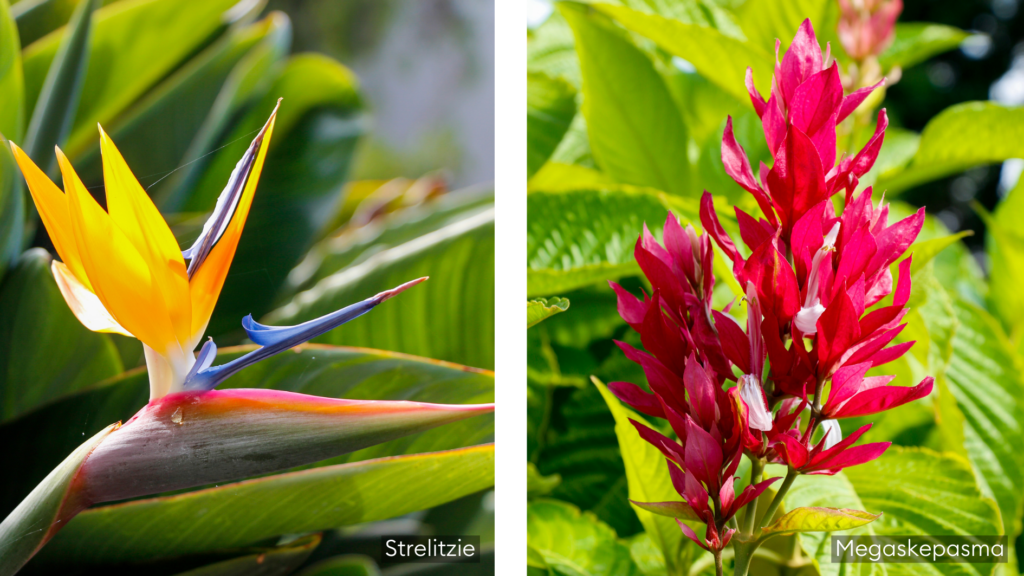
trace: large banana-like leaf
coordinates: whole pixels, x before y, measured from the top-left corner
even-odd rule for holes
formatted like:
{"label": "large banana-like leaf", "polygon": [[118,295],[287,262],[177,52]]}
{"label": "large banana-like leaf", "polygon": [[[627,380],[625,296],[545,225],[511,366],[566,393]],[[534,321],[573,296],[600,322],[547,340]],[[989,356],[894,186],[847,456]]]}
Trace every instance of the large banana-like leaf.
{"label": "large banana-like leaf", "polygon": [[282,324],[297,323],[320,316],[340,303],[374,294],[396,278],[430,275],[430,279],[418,291],[377,312],[371,323],[358,318],[346,325],[345,329],[326,334],[315,341],[327,343],[362,346],[399,351],[486,368],[494,366],[494,210],[490,209],[466,216],[440,229],[390,249],[376,253],[362,262],[326,278],[310,289],[297,295],[289,304],[269,315],[268,322]]}
{"label": "large banana-like leaf", "polygon": [[51,151],[54,146],[63,145],[70,131],[77,111],[90,53],[90,41],[94,12],[98,0],[82,0],[74,12],[51,63],[35,105],[25,136],[24,151],[46,172],[57,161]]}
{"label": "large banana-like leaf", "polygon": [[[214,104],[222,87],[236,66],[251,53],[266,46],[280,62],[290,45],[291,31],[290,21],[283,13],[275,12],[259,22],[249,25],[236,24],[231,30],[150,91],[140,100],[103,127],[118,145],[128,163],[152,196],[157,197],[179,168],[189,169],[197,158],[188,153],[193,140]],[[87,185],[103,183],[99,140],[95,139],[79,158],[72,158],[78,172]],[[231,111],[219,111],[228,119]]]}
{"label": "large banana-like leaf", "polygon": [[450,451],[371,460],[276,475],[184,494],[102,507],[82,513],[54,538],[38,557],[38,566],[63,566],[140,561],[192,554],[251,544],[276,535],[302,533],[381,520],[432,507],[493,486],[494,478],[494,444]]}
{"label": "large banana-like leaf", "polygon": [[322,538],[320,534],[313,534],[270,549],[260,549],[245,555],[218,562],[176,574],[176,576],[283,576],[290,574],[310,556],[321,542]]}
{"label": "large banana-like leaf", "polygon": [[7,0],[0,0],[0,134],[7,139],[20,140],[24,123],[23,76],[21,52],[18,31]]}
{"label": "large banana-like leaf", "polygon": [[[33,249],[24,253],[15,267],[9,272],[0,288],[0,422],[7,422],[40,406],[95,383],[119,374],[123,369],[118,352],[108,335],[91,332],[82,326],[65,303],[50,270],[51,257],[43,249]],[[72,445],[60,455],[68,454]],[[55,464],[52,460],[46,468],[50,468]]]}
{"label": "large banana-like leaf", "polygon": [[[452,404],[476,404],[492,402],[494,397],[493,374],[460,366],[386,352],[303,344],[291,353],[280,354],[249,367],[226,381],[222,388],[275,389],[327,397],[369,400],[400,400]],[[145,370],[135,370],[92,389],[71,396],[10,423],[0,426],[0,459],[23,462],[18,474],[0,475],[0,515],[6,514],[55,466],[83,440],[111,422],[128,419],[148,402],[148,378]],[[494,421],[492,415],[468,419],[328,460],[327,464],[369,458],[457,448],[493,440]],[[253,346],[221,349],[218,359],[229,361],[253,350]]]}
{"label": "large banana-like leaf", "polygon": [[[186,11],[179,0],[126,0],[101,8],[94,16],[95,25],[90,46],[91,54],[76,117],[65,151],[73,158],[96,140],[96,122],[106,123],[137,99],[199,47],[224,30],[226,13],[238,0],[211,0],[190,3]],[[62,28],[38,40],[24,49],[25,92],[27,108],[33,108],[40,96],[46,75],[56,55],[66,29]]]}

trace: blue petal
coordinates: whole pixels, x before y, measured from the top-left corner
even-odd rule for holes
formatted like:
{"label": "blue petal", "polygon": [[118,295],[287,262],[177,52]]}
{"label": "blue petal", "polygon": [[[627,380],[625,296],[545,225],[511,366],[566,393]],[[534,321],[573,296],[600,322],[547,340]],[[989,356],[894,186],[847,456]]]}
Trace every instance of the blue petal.
{"label": "blue petal", "polygon": [[378,305],[405,290],[428,279],[424,277],[410,282],[329,314],[296,326],[274,327],[261,324],[252,319],[251,315],[244,317],[242,324],[250,339],[261,347],[245,355],[220,366],[210,367],[216,353],[216,347],[211,340],[205,343],[192,370],[187,376],[184,386],[185,390],[211,390],[235,373],[252,364],[303,343],[368,312]]}

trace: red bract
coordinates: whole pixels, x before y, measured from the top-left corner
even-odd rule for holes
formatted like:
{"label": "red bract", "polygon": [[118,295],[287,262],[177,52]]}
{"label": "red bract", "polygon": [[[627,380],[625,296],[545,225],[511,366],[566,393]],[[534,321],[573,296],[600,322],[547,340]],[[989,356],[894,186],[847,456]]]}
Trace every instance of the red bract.
{"label": "red bract", "polygon": [[848,55],[855,60],[862,60],[869,56],[876,56],[886,49],[892,42],[895,36],[895,24],[903,8],[902,0],[839,0],[841,15],[838,25],[839,39]]}
{"label": "red bract", "polygon": [[[701,198],[700,215],[706,234],[700,237],[670,214],[665,223],[665,246],[659,244],[645,226],[634,253],[653,290],[640,300],[614,282],[620,315],[639,333],[645,352],[619,341],[627,357],[643,366],[651,393],[633,384],[615,381],[608,386],[617,397],[643,414],[667,420],[677,440],[633,420],[639,435],[663,453],[681,502],[634,503],[648,510],[708,525],[704,539],[680,521],[683,532],[702,547],[718,554],[734,534],[725,524],[778,478],[755,483],[736,496],[733,478],[743,453],[759,465],[752,468],[755,478],[767,461],[789,466],[784,492],[797,474],[830,474],[881,456],[890,443],[855,444],[871,425],[866,425],[844,439],[837,419],[874,414],[929,395],[934,384],[931,377],[912,387],[890,386],[893,376],[867,376],[868,370],[899,358],[913,343],[891,344],[901,331],[911,288],[909,256],[898,263],[898,284],[889,270],[917,238],[924,221],[924,209],[890,226],[888,204],[873,204],[871,187],[855,195],[859,179],[871,168],[879,152],[888,120],[882,110],[873,137],[857,155],[836,160],[836,126],[864,100],[874,87],[844,95],[836,65],[819,48],[809,21],[805,21],[775,72],[770,99],[766,102],[756,92],[748,69],[747,84],[774,160],[770,168],[762,164],[757,179],[727,120],[721,155],[728,174],[754,196],[765,217],[759,219],[735,208],[740,237],[747,250],[741,251],[718,220],[710,193]],[[746,329],[725,311],[711,310],[713,239],[732,262],[732,272],[746,291]],[[838,215],[832,197],[842,190],[844,208]],[[781,493],[764,514],[768,520],[781,501]],[[727,390],[722,387],[730,380],[738,383]]]}

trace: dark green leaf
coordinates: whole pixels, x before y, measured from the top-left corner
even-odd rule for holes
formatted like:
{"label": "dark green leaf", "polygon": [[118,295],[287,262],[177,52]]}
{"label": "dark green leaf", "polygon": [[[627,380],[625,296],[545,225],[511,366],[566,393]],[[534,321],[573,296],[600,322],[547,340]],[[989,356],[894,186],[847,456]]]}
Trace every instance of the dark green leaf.
{"label": "dark green leaf", "polygon": [[380,576],[380,570],[370,557],[356,555],[347,555],[333,558],[319,562],[299,572],[296,576]]}
{"label": "dark green leaf", "polygon": [[3,138],[21,141],[24,119],[24,108],[22,59],[18,31],[12,16],[7,0],[0,0],[0,134]]}
{"label": "dark green leaf", "polygon": [[[192,4],[184,11],[179,0],[124,0],[102,8],[95,13],[89,60],[78,109],[65,151],[72,158],[97,140],[96,123],[107,123],[137,99],[199,47],[224,29],[226,13],[238,0],[211,0]],[[34,110],[45,80],[66,29],[61,29],[40,39],[23,50],[26,104]]]}
{"label": "dark green leaf", "polygon": [[230,559],[180,573],[176,576],[284,576],[291,573],[305,561],[321,542],[320,534],[316,534],[302,538],[281,546]]}
{"label": "dark green leaf", "polygon": [[590,146],[598,165],[610,176],[623,183],[653,187],[674,194],[695,196],[700,192],[689,189],[690,171],[687,131],[665,83],[654,67],[653,62],[622,33],[598,15],[568,4],[560,4],[560,10],[573,28],[583,76],[583,114],[586,119]]}
{"label": "dark green leaf", "polygon": [[81,0],[75,10],[63,35],[45,78],[25,134],[24,150],[45,172],[57,162],[52,150],[55,145],[63,147],[75,119],[83,83],[87,73],[87,66],[90,56],[90,42],[93,24],[93,12],[99,0]]}
{"label": "dark green leaf", "polygon": [[117,350],[107,335],[91,332],[81,325],[69,308],[59,290],[50,269],[51,258],[43,249],[27,250],[5,279],[0,292],[0,422],[7,422],[38,407],[64,397],[85,387],[120,373],[123,369]]}
{"label": "dark green leaf", "polygon": [[456,450],[357,462],[271,476],[179,495],[95,508],[76,516],[36,557],[39,566],[76,566],[105,563],[130,562],[194,554],[232,547],[250,545],[270,537],[321,530],[387,519],[439,505],[494,485],[494,445],[484,445]]}
{"label": "dark green leaf", "polygon": [[82,463],[92,451],[116,426],[112,425],[105,428],[79,446],[38,485],[0,524],[0,576],[13,576],[36,552],[50,534],[49,528],[58,518],[75,475]]}

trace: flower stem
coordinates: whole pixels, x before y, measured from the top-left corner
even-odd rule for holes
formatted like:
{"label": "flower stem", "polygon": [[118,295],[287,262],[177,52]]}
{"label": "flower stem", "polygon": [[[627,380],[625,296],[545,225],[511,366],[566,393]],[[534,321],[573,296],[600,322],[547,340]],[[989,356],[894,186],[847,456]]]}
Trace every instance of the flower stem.
{"label": "flower stem", "polygon": [[724,576],[722,553],[720,550],[714,552],[715,563],[716,571],[716,576]]}
{"label": "flower stem", "polygon": [[[759,497],[747,504],[743,519],[743,523],[741,533],[745,535],[752,535],[753,532]],[[750,486],[752,486],[761,481],[764,464],[760,458],[755,459],[751,458],[751,465]]]}
{"label": "flower stem", "polygon": [[753,557],[754,551],[756,544],[752,543],[742,543],[736,542],[734,545],[734,556],[735,560],[734,569],[734,576],[747,576],[750,563]]}
{"label": "flower stem", "polygon": [[775,497],[769,505],[760,523],[759,529],[764,527],[768,523],[769,523],[785,497],[798,474],[795,469],[789,468],[786,476]]}

